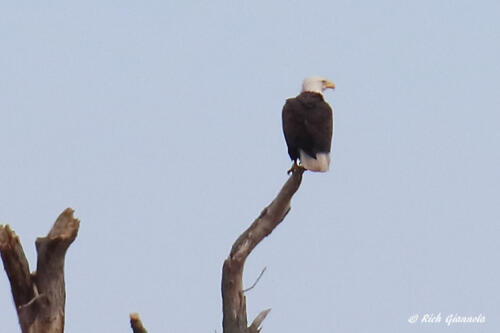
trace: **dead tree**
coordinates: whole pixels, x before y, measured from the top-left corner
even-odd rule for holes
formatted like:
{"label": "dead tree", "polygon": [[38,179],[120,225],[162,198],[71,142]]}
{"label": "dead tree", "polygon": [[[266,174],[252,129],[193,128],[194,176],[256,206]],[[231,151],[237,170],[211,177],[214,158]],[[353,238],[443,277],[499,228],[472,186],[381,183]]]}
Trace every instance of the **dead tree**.
{"label": "dead tree", "polygon": [[246,299],[243,289],[243,283],[242,279],[245,260],[258,243],[271,233],[283,220],[289,211],[291,199],[298,189],[301,183],[304,170],[303,168],[295,168],[290,177],[284,185],[275,199],[262,211],[260,215],[250,226],[247,230],[240,235],[233,245],[229,256],[225,261],[223,267],[221,288],[223,301],[223,333],[256,333],[260,331],[260,325],[271,309],[263,310],[254,320],[250,326],[247,326]]}
{"label": "dead tree", "polygon": [[[0,225],[0,253],[8,277],[22,333],[62,333],[64,329],[65,297],[64,264],[66,251],[76,238],[79,227],[79,221],[73,217],[73,210],[69,207],[57,219],[47,236],[38,238],[35,243],[38,256],[36,272],[30,274],[30,269],[18,236],[6,225]],[[251,325],[247,327],[246,299],[244,293],[242,280],[244,264],[251,251],[282,222],[290,209],[290,201],[300,186],[304,169],[299,167],[292,170],[292,174],[276,197],[261,213],[245,232],[239,236],[233,245],[229,257],[224,261],[221,287],[223,302],[223,333],[256,333],[260,331],[260,325],[271,309],[263,310],[254,320]],[[137,313],[130,313],[131,328],[134,333],[147,333]]]}
{"label": "dead tree", "polygon": [[15,305],[22,333],[59,333],[64,331],[65,297],[64,264],[65,255],[68,248],[75,239],[79,228],[79,221],[73,217],[73,210],[68,208],[59,216],[47,236],[38,238],[35,243],[38,256],[36,272],[30,274],[30,269],[18,236],[12,231],[8,225],[0,225],[0,251],[5,270],[8,276]]}

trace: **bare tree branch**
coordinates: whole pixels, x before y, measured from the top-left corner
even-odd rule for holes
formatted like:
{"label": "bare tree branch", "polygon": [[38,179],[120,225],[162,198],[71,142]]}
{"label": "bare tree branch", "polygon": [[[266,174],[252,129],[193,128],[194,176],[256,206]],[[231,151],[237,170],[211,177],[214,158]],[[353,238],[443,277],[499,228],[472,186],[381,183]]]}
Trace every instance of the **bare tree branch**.
{"label": "bare tree branch", "polygon": [[263,321],[271,310],[272,309],[265,309],[267,310],[263,310],[254,320],[248,329],[248,332],[251,333],[256,333],[260,332],[260,326]]}
{"label": "bare tree branch", "polygon": [[62,333],[64,328],[65,293],[64,272],[64,262],[66,251],[77,235],[79,227],[79,221],[73,217],[73,210],[68,207],[58,218],[47,236],[36,240],[36,247],[38,255],[36,274],[29,275],[29,266],[18,238],[8,226],[0,226],[0,250],[5,269],[9,278],[22,332],[37,333]]}
{"label": "bare tree branch", "polygon": [[242,279],[245,260],[258,243],[272,232],[286,216],[290,209],[290,203],[291,199],[298,189],[301,183],[304,169],[300,167],[291,170],[292,174],[284,185],[275,199],[262,211],[260,215],[244,233],[237,239],[233,245],[229,256],[225,261],[223,267],[222,281],[223,315],[223,333],[241,333],[258,332],[258,327],[264,319],[269,310],[263,311],[254,321],[251,327],[247,328],[246,300],[243,290],[243,284]]}
{"label": "bare tree branch", "polygon": [[8,225],[0,225],[0,251],[5,270],[9,279],[11,290],[19,319],[23,305],[30,304],[35,298],[35,293],[32,279],[29,268],[28,262],[26,258],[18,236],[15,233]]}
{"label": "bare tree branch", "polygon": [[147,331],[144,327],[138,313],[130,313],[130,322],[133,332],[134,333],[147,333]]}

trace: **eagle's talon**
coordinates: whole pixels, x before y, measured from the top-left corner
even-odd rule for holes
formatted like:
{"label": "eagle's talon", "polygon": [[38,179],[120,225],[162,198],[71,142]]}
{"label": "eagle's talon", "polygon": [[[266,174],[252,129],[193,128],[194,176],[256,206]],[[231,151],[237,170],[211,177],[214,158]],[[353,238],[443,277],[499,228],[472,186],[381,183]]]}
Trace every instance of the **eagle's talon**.
{"label": "eagle's talon", "polygon": [[290,174],[301,170],[302,169],[306,170],[304,169],[306,168],[302,168],[304,167],[298,165],[296,161],[295,160],[292,166],[287,172],[288,175],[290,175]]}

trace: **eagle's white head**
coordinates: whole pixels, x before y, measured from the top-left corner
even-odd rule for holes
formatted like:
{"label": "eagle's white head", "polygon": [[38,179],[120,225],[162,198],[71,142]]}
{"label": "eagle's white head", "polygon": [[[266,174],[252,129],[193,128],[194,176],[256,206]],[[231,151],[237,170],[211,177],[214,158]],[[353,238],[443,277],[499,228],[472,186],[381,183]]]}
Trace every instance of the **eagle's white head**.
{"label": "eagle's white head", "polygon": [[335,84],[323,77],[319,76],[312,76],[305,78],[302,85],[302,92],[308,91],[309,92],[313,92],[317,93],[322,94],[323,91],[329,88],[334,89],[335,89]]}

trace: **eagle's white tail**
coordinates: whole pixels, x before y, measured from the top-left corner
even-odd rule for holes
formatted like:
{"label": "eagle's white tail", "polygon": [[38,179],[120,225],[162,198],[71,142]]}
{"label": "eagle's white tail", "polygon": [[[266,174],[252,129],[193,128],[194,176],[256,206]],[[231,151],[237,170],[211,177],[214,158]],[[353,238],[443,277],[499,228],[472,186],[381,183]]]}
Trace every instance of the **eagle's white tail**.
{"label": "eagle's white tail", "polygon": [[308,170],[318,172],[324,172],[328,171],[330,162],[330,153],[317,153],[315,159],[303,151],[299,149],[301,166]]}

